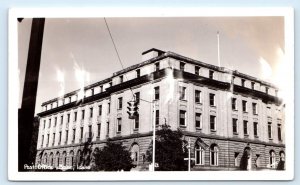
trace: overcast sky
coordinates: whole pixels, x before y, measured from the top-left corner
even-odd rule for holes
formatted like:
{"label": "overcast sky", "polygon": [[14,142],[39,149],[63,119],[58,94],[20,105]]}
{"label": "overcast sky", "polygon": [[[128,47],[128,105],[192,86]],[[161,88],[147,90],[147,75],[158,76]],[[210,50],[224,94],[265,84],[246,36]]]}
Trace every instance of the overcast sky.
{"label": "overcast sky", "polygon": [[[284,17],[209,17],[195,17],[193,18],[107,18],[110,29],[122,60],[125,68],[141,62],[141,53],[151,48],[156,48],[166,51],[171,51],[207,63],[218,65],[217,56],[217,31],[220,31],[220,50],[221,66],[239,71],[264,80],[271,82],[280,87],[282,85],[280,80],[284,61]],[[83,19],[46,19],[45,26],[36,107],[36,113],[41,112],[41,103],[61,95],[80,88],[78,76],[78,71],[84,71],[85,85],[96,82],[111,76],[115,72],[122,69],[116,54],[103,18]],[[19,58],[20,100],[22,95],[31,25],[31,19],[24,19],[19,25],[18,29],[19,43]]]}

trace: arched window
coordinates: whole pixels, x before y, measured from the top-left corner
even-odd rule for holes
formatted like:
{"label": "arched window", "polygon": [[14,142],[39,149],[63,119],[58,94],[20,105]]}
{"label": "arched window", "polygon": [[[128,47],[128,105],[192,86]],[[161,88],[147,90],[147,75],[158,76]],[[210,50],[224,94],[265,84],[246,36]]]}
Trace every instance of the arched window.
{"label": "arched window", "polygon": [[136,164],[137,165],[139,161],[139,148],[138,144],[133,144],[131,148],[131,157],[135,165]]}
{"label": "arched window", "polygon": [[66,166],[67,156],[66,155],[66,151],[64,151],[62,155],[62,161],[63,159],[62,163],[64,163],[61,165]]}
{"label": "arched window", "polygon": [[285,161],[285,153],[282,151],[281,150],[279,154],[280,156],[280,161]]}
{"label": "arched window", "polygon": [[69,156],[69,166],[73,166],[74,160],[74,153],[72,149],[69,154],[70,158]]}
{"label": "arched window", "polygon": [[51,152],[49,156],[50,167],[51,166],[55,165],[54,164],[54,163],[53,159],[54,161],[53,157],[53,153]]}
{"label": "arched window", "polygon": [[216,144],[212,144],[210,148],[210,165],[214,166],[218,166],[218,160],[219,150],[217,145]]}
{"label": "arched window", "polygon": [[82,157],[81,150],[78,150],[77,154],[76,159],[77,166],[80,166],[82,162]]}
{"label": "arched window", "polygon": [[196,144],[195,149],[195,164],[198,165],[204,165],[204,159],[205,155],[203,147],[199,146],[201,145]]}
{"label": "arched window", "polygon": [[48,156],[46,152],[44,155],[44,157],[43,164],[46,165],[47,165],[47,164],[48,160],[47,162]]}
{"label": "arched window", "polygon": [[60,163],[60,153],[58,151],[56,154],[56,167],[59,167]]}
{"label": "arched window", "polygon": [[274,150],[271,150],[269,154],[270,155],[269,158],[269,163],[271,168],[275,168],[275,164],[276,160],[275,159],[275,154]]}

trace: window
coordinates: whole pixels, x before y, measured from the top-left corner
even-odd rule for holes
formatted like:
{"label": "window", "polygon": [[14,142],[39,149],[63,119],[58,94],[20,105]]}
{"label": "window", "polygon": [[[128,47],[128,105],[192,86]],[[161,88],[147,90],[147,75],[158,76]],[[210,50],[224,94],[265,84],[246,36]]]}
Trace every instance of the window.
{"label": "window", "polygon": [[101,125],[102,124],[97,124],[97,137],[100,137]]}
{"label": "window", "polygon": [[232,110],[237,110],[237,99],[236,98],[232,98]]}
{"label": "window", "polygon": [[209,93],[210,106],[215,106],[215,94]]}
{"label": "window", "polygon": [[209,71],[209,78],[212,79],[214,78],[214,71],[210,70]]}
{"label": "window", "polygon": [[98,113],[100,117],[102,114],[102,105],[100,105],[98,106],[98,110],[99,112]]}
{"label": "window", "polygon": [[68,133],[69,133],[67,129],[66,131],[66,136],[65,141],[66,145],[68,141]]}
{"label": "window", "polygon": [[243,112],[247,112],[247,101],[246,100],[242,100],[242,108]]}
{"label": "window", "polygon": [[214,166],[218,166],[218,149],[217,145],[213,144],[212,146],[211,144],[210,151],[210,165]]}
{"label": "window", "polygon": [[117,118],[117,132],[121,132],[122,123],[122,119],[121,118]]}
{"label": "window", "polygon": [[252,108],[254,116],[255,115],[257,114],[257,103],[252,103]]}
{"label": "window", "polygon": [[272,123],[270,122],[268,122],[268,138],[271,139],[272,139]]}
{"label": "window", "polygon": [[201,130],[202,126],[202,120],[201,122],[202,117],[201,113],[195,113],[195,126],[196,128],[200,128]]}
{"label": "window", "polygon": [[93,116],[93,108],[90,108],[90,118],[94,117]]}
{"label": "window", "polygon": [[82,110],[82,120],[84,120],[85,114],[85,110]]}
{"label": "window", "polygon": [[183,71],[184,71],[185,65],[185,63],[181,62],[180,63],[180,70]]}
{"label": "window", "polygon": [[210,130],[215,131],[216,129],[216,116],[212,115],[210,115]]}
{"label": "window", "polygon": [[282,141],[281,130],[281,124],[279,124],[277,125],[278,135],[278,140],[281,141]]}
{"label": "window", "polygon": [[80,139],[83,139],[83,127],[80,127]]}
{"label": "window", "polygon": [[140,77],[140,69],[138,69],[137,68],[136,73],[137,78]]}
{"label": "window", "polygon": [[254,136],[257,137],[258,137],[258,122],[253,122],[254,130]]}
{"label": "window", "polygon": [[158,125],[159,125],[159,110],[156,110],[155,115],[155,124]]}
{"label": "window", "polygon": [[59,135],[59,142],[58,142],[60,146],[62,136],[62,132],[60,130]]}
{"label": "window", "polygon": [[110,103],[108,103],[108,113],[110,113]]}
{"label": "window", "polygon": [[199,66],[195,66],[195,73],[196,75],[200,75],[200,67]]}
{"label": "window", "polygon": [[73,132],[73,136],[72,140],[74,143],[76,134],[76,129],[74,127]]}
{"label": "window", "polygon": [[256,162],[255,160],[256,167],[260,167],[260,162],[261,164],[260,159],[260,155],[258,154],[256,154]]}
{"label": "window", "polygon": [[53,104],[51,102],[50,108],[52,109],[53,108]]}
{"label": "window", "polygon": [[253,89],[254,91],[255,86],[255,82],[251,82],[251,89]]}
{"label": "window", "polygon": [[275,168],[276,161],[275,157],[275,153],[272,149],[269,154],[270,155],[269,158],[269,163],[271,168]]}
{"label": "window", "polygon": [[57,124],[57,117],[55,117],[54,126],[55,128]]}
{"label": "window", "polygon": [[155,71],[159,71],[160,69],[160,63],[158,62],[156,63],[155,64]]}
{"label": "window", "polygon": [[201,91],[197,90],[195,90],[195,103],[201,103]]}
{"label": "window", "polygon": [[248,135],[248,122],[249,121],[245,120],[244,119],[243,124],[244,135]]}
{"label": "window", "polygon": [[52,127],[51,126],[51,119],[49,119],[49,123],[48,128]]}
{"label": "window", "polygon": [[41,147],[43,147],[44,137],[44,135],[42,135],[41,143]]}
{"label": "window", "polygon": [[139,115],[138,113],[135,117],[134,122],[134,129],[139,129]]}
{"label": "window", "polygon": [[109,82],[109,87],[112,87],[113,83],[112,85],[112,82]]}
{"label": "window", "polygon": [[266,87],[266,94],[269,94],[269,89],[270,88]]}
{"label": "window", "polygon": [[123,83],[123,75],[119,76],[119,82],[122,83]]}
{"label": "window", "polygon": [[54,146],[55,138],[55,133],[53,133],[53,135],[52,146]]}
{"label": "window", "polygon": [[130,151],[131,155],[131,159],[132,159],[134,164],[137,165],[139,161],[139,146],[137,144],[133,144]]}
{"label": "window", "polygon": [[70,121],[70,114],[67,114],[67,123],[71,122]]}
{"label": "window", "polygon": [[234,118],[232,120],[232,124],[233,132],[234,134],[238,133],[238,126],[237,122],[238,124],[238,119]]}
{"label": "window", "polygon": [[195,164],[198,165],[204,165],[204,161],[205,157],[204,159],[205,155],[205,152],[203,148],[197,144],[195,148]]}
{"label": "window", "polygon": [[47,135],[47,145],[46,146],[50,145],[49,144],[49,141],[50,137],[48,133]]}
{"label": "window", "polygon": [[180,86],[179,87],[179,99],[181,100],[185,100],[186,98],[186,87]]}
{"label": "window", "polygon": [[74,121],[77,121],[77,112],[74,112]]}
{"label": "window", "polygon": [[241,79],[241,86],[244,87],[245,87],[245,79]]}
{"label": "window", "polygon": [[89,125],[89,129],[88,136],[89,141],[91,141],[92,137],[92,125]]}
{"label": "window", "polygon": [[91,89],[91,96],[95,95],[94,94],[94,89]]}
{"label": "window", "polygon": [[45,130],[46,124],[46,120],[44,120],[44,124],[43,127]]}
{"label": "window", "polygon": [[180,118],[179,116],[180,120],[180,126],[186,126],[186,111],[182,110],[180,110]]}
{"label": "window", "polygon": [[155,98],[153,99],[158,100],[159,100],[160,96],[159,89],[159,87],[156,87],[154,88],[155,92]]}
{"label": "window", "polygon": [[118,99],[118,109],[122,109],[123,99],[124,98],[120,97]]}
{"label": "window", "polygon": [[279,152],[280,161],[285,161],[285,153],[282,151]]}
{"label": "window", "polygon": [[61,126],[63,123],[63,114],[61,117]]}
{"label": "window", "polygon": [[239,153],[237,152],[234,153],[234,158],[235,166],[238,167],[239,166],[238,161],[238,159]]}
{"label": "window", "polygon": [[106,132],[107,138],[109,135],[109,129],[110,123],[108,121],[107,124]]}
{"label": "window", "polygon": [[100,88],[100,93],[104,92],[103,91],[103,85],[101,85]]}
{"label": "window", "polygon": [[135,96],[135,100],[137,103],[138,105],[140,102],[140,92],[137,92],[133,95]]}

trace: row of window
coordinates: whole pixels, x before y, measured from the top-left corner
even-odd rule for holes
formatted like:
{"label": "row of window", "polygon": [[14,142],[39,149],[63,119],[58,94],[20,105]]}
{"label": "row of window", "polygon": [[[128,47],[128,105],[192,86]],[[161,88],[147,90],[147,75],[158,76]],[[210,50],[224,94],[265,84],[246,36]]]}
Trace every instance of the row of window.
{"label": "row of window", "polygon": [[[219,146],[215,144],[212,144],[209,148],[209,155],[210,163],[208,163],[212,166],[218,166],[219,164]],[[205,149],[201,146],[197,144],[195,146],[195,165],[204,165],[205,163]],[[274,150],[270,150],[269,155],[269,165],[271,168],[275,168],[276,160],[275,152]],[[257,153],[255,161],[255,165],[256,167],[260,167],[261,165],[261,161],[259,153],[258,155]],[[239,152],[235,152],[234,154],[234,158],[235,166],[239,166],[238,157],[240,154]],[[248,159],[248,169],[251,168],[252,164],[251,157],[252,157],[250,153]],[[285,160],[285,155],[283,151],[282,150],[279,154],[280,156],[280,160],[283,161]]]}
{"label": "row of window", "polygon": [[[93,118],[94,114],[94,108],[92,107],[90,107],[89,112],[89,118]],[[81,120],[84,120],[85,118],[85,114],[86,112],[84,108],[82,111],[81,109]],[[102,105],[99,105],[98,108],[98,116],[101,116],[102,114]],[[78,113],[77,111],[75,112],[74,113],[73,121],[75,122],[77,121]],[[71,114],[69,112],[67,115],[67,123],[70,123]],[[60,117],[60,125],[62,125],[64,120],[64,116],[62,114]],[[51,128],[52,124],[50,123],[52,123],[52,119],[50,117],[48,123],[48,128]],[[56,127],[57,125],[58,117],[55,117],[54,120],[54,125],[52,126]],[[110,103],[108,103],[108,113],[110,113]],[[44,120],[44,124],[43,128],[45,129],[46,125],[46,119]]]}

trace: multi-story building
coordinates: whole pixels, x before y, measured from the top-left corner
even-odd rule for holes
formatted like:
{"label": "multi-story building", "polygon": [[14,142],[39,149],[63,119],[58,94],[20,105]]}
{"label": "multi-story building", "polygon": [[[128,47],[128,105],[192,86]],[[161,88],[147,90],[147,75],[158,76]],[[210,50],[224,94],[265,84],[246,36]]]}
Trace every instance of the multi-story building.
{"label": "multi-story building", "polygon": [[[270,169],[275,168],[277,162],[284,159],[285,152],[284,129],[284,106],[277,94],[278,88],[271,84],[239,72],[205,63],[170,52],[166,52],[156,49],[151,49],[142,53],[142,62],[115,73],[109,78],[85,87],[83,99],[78,97],[82,90],[77,90],[66,94],[61,98],[56,98],[43,103],[43,110],[40,114],[40,122],[36,162],[53,166],[76,166],[82,153],[84,143],[89,142],[93,153],[104,146],[108,138],[121,141],[131,151],[134,162],[139,166],[144,163],[146,152],[152,140],[153,124],[160,125],[167,123],[174,130],[179,128],[183,131],[185,139],[191,139],[192,156],[195,160],[194,170],[229,170],[238,169],[243,152],[248,151],[248,169]],[[139,115],[134,119],[129,119],[127,112],[127,103],[135,98],[139,103]]]}

